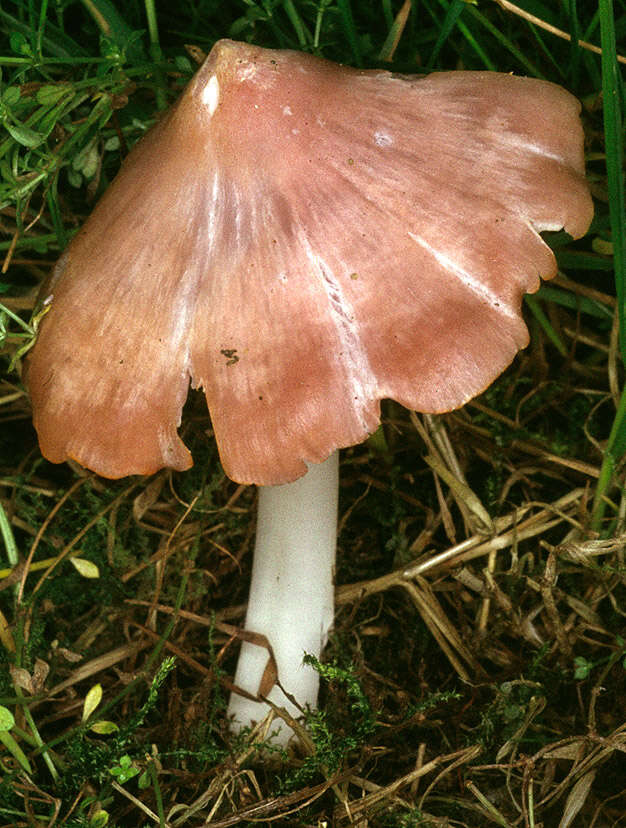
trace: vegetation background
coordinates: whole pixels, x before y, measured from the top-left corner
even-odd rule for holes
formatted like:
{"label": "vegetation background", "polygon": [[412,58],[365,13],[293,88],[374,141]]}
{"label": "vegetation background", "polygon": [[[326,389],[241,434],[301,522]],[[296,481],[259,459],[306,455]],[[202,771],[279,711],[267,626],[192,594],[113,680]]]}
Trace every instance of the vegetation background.
{"label": "vegetation background", "polygon": [[[623,355],[626,351],[624,324],[623,68],[626,38],[625,0],[578,3],[574,0],[233,0],[144,0],[1,0],[0,9],[0,208],[2,377],[0,381],[0,529],[4,545],[0,589],[0,826],[356,825],[361,826],[615,826],[623,823],[626,806],[626,638]],[[532,344],[489,391],[462,410],[440,418],[417,416],[389,402],[381,432],[343,455],[336,626],[323,663],[321,711],[307,716],[308,737],[289,755],[263,746],[262,732],[237,738],[228,732],[224,711],[249,579],[255,491],[225,479],[210,438],[204,402],[192,394],[182,428],[197,463],[190,472],[108,482],[69,465],[53,466],[40,457],[20,374],[24,353],[36,334],[38,286],[115,174],[123,157],[189,80],[202,54],[224,35],[266,46],[305,50],[353,65],[416,73],[436,69],[485,69],[531,75],[560,83],[582,99],[589,178],[597,213],[589,235],[578,243],[552,233],[560,275],[526,303]]]}

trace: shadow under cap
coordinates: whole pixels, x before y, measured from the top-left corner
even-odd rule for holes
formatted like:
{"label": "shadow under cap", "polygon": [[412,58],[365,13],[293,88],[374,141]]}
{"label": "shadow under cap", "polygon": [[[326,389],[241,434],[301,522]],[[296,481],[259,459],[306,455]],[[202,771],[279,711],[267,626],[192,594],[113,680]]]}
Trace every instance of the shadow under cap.
{"label": "shadow under cap", "polygon": [[347,68],[304,54],[220,40],[170,113],[138,144],[57,267],[48,290],[52,303],[28,363],[28,382],[43,455],[58,463],[69,457],[107,477],[152,473],[160,467],[189,468],[192,458],[176,432],[189,385],[204,388],[225,472],[236,481],[266,485],[291,481],[338,448],[359,442],[378,427],[381,398],[393,398],[408,407],[436,413],[456,408],[486,388],[529,340],[520,312],[522,296],[556,273],[555,257],[537,233],[563,227],[575,238],[585,233],[594,210],[584,178],[583,139],[577,99],[549,82],[485,72],[450,72],[415,78]]}

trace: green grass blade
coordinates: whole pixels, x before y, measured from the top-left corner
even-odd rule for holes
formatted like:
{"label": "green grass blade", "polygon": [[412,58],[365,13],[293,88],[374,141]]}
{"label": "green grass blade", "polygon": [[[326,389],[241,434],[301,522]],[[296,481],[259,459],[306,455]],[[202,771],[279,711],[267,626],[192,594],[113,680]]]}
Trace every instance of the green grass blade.
{"label": "green grass blade", "polygon": [[357,66],[361,67],[363,63],[361,51],[358,39],[358,35],[353,16],[351,7],[350,0],[338,0],[338,5],[345,34],[353,54],[354,61]]}
{"label": "green grass blade", "polygon": [[467,4],[462,0],[452,0],[447,9],[445,17],[439,31],[438,36],[426,67],[426,71],[432,71],[441,49],[456,25],[459,18]]}
{"label": "green grass blade", "polygon": [[[620,347],[622,358],[626,362],[626,314],[624,305],[626,278],[626,251],[625,246],[626,220],[622,171],[623,148],[622,129],[622,90],[617,57],[613,4],[612,0],[600,0],[599,6],[602,50],[602,77],[603,107],[609,211],[612,234],[613,252],[620,336]],[[616,466],[623,454],[626,443],[626,387],[622,394],[604,454],[600,477],[595,491],[592,513],[592,529],[600,531],[606,506],[605,496],[612,483]]]}
{"label": "green grass blade", "polygon": [[563,357],[567,356],[567,349],[546,315],[536,297],[531,295],[527,295],[524,300],[528,306],[546,335]]}
{"label": "green grass blade", "polygon": [[579,43],[581,35],[577,7],[577,0],[566,0],[566,7],[568,12],[570,40],[570,53],[571,57],[568,71],[571,84],[575,89],[578,85],[581,65],[581,50]]}
{"label": "green grass blade", "polygon": [[473,6],[468,6],[468,13],[486,29],[494,38],[497,41],[517,60],[528,74],[534,77],[543,78],[544,76],[538,67],[529,60],[521,50],[514,45],[512,41],[508,38],[484,15]]}
{"label": "green grass blade", "polygon": [[310,42],[311,42],[311,38],[306,26],[292,0],[284,0],[284,6],[285,12],[291,23],[297,36],[300,49],[307,50]]}
{"label": "green grass blade", "polygon": [[591,527],[595,532],[600,532],[607,503],[605,497],[612,484],[617,463],[623,451],[626,438],[626,388],[623,388],[620,400],[613,424],[605,450],[599,478],[594,495],[591,520]]}
{"label": "green grass blade", "polygon": [[604,112],[604,121],[610,221],[611,225],[616,289],[618,301],[620,336],[620,345],[622,358],[626,363],[626,310],[625,306],[626,266],[626,213],[624,201],[624,186],[622,172],[622,162],[624,155],[622,131],[622,90],[617,58],[613,5],[612,0],[601,0],[599,5],[602,49],[602,85]]}
{"label": "green grass blade", "polygon": [[6,552],[7,560],[12,567],[18,566],[19,558],[19,554],[12,530],[10,522],[1,503],[0,505],[0,535],[2,536]]}

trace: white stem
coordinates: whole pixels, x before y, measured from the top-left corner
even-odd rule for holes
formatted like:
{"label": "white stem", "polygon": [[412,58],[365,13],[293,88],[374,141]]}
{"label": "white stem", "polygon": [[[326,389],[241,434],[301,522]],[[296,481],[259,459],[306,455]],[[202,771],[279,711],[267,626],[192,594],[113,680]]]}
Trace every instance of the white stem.
{"label": "white stem", "polygon": [[[310,466],[306,475],[293,483],[260,488],[255,550],[245,629],[265,635],[273,648],[280,684],[303,706],[317,707],[319,675],[310,667],[302,665],[303,654],[308,653],[319,657],[332,625],[334,610],[334,572],[337,526],[338,472],[338,451],[322,463]],[[235,685],[256,695],[268,661],[268,650],[252,643],[243,642],[235,676]],[[228,709],[235,730],[264,718],[269,709],[268,705],[250,701],[233,692]],[[286,709],[297,718],[301,713],[275,684],[268,697],[276,704]],[[276,720],[272,727],[282,731],[276,740],[286,744],[291,735],[291,730]]]}

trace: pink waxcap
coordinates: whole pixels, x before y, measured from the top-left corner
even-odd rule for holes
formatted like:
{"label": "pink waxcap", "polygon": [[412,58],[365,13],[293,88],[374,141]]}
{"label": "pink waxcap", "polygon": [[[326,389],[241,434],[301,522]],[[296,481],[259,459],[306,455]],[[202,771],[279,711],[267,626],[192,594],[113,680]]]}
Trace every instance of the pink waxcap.
{"label": "pink waxcap", "polygon": [[51,304],[29,361],[27,376],[42,453],[55,463],[71,458],[109,478],[150,473],[161,467],[189,468],[192,458],[176,432],[189,385],[204,388],[225,472],[236,481],[275,484],[291,481],[338,448],[358,443],[378,427],[382,397],[428,413],[455,409],[486,388],[529,340],[520,312],[522,296],[556,273],[555,258],[538,232],[563,228],[575,238],[586,232],[594,211],[585,179],[579,101],[549,82],[487,72],[449,72],[416,77],[342,67],[310,55],[219,41],[174,108],[132,151],[120,172],[58,264],[43,297]]}

